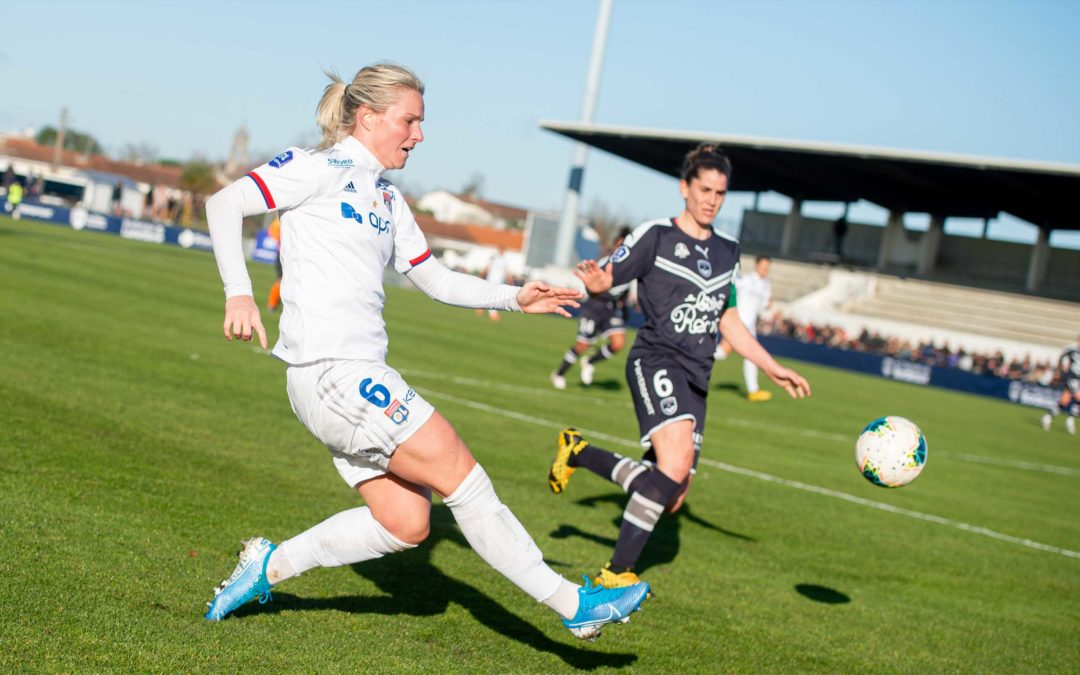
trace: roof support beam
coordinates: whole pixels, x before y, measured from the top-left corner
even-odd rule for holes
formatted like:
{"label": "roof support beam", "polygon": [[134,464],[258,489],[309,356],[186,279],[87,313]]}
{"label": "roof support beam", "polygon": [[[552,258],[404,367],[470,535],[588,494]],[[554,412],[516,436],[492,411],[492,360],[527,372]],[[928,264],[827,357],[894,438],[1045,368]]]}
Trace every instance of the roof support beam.
{"label": "roof support beam", "polygon": [[792,200],[791,208],[785,220],[781,239],[780,252],[780,256],[789,258],[793,256],[797,246],[799,232],[802,222],[801,210],[803,202],[801,198],[793,197]]}
{"label": "roof support beam", "polygon": [[1045,280],[1049,259],[1050,251],[1049,240],[1050,230],[1039,227],[1037,231],[1037,237],[1032,249],[1029,262],[1025,287],[1028,292],[1037,292]]}
{"label": "roof support beam", "polygon": [[881,239],[876,269],[883,270],[889,265],[891,259],[895,241],[903,236],[904,225],[903,224],[903,211],[891,210]]}
{"label": "roof support beam", "polygon": [[929,228],[921,240],[917,272],[919,276],[928,277],[934,272],[943,234],[945,216],[938,214],[931,214]]}

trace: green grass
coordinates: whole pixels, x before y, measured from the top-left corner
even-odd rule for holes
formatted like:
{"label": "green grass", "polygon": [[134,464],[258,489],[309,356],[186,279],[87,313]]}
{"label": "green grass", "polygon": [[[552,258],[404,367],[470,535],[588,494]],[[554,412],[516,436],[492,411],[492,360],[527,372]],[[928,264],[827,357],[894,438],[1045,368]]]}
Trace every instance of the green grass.
{"label": "green grass", "polygon": [[[741,380],[738,359],[720,364],[713,378],[703,462],[684,512],[662,520],[644,557],[643,572],[658,594],[628,626],[610,627],[596,644],[576,642],[547,609],[528,599],[471,553],[444,507],[433,509],[433,536],[418,549],[357,566],[315,571],[281,586],[272,604],[250,606],[218,625],[200,618],[213,586],[231,570],[238,541],[257,532],[278,541],[360,501],[338,478],[325,451],[294,418],[284,392],[284,366],[248,344],[227,343],[221,336],[222,293],[211,255],[0,218],[0,670],[545,672],[631,668],[645,672],[785,671],[1076,672],[1080,669],[1080,559],[728,471],[730,465],[1072,551],[1080,551],[1080,438],[1040,431],[1033,409],[803,365],[815,389],[811,400],[749,404],[729,386]],[[453,422],[555,569],[572,578],[595,569],[609,556],[624,498],[612,485],[579,471],[564,496],[550,495],[544,481],[557,427],[568,423],[630,442],[637,433],[619,361],[599,367],[593,389],[551,390],[546,379],[575,333],[570,321],[508,314],[497,324],[407,290],[390,288],[386,313],[391,339],[391,363]],[[917,482],[901,491],[876,488],[861,478],[851,462],[854,438],[864,423],[884,413],[916,419],[929,439],[929,465]],[[1065,468],[1059,473],[976,462],[965,456]],[[253,276],[260,295],[270,282],[271,267],[254,265]],[[637,454],[631,445],[608,441],[612,449]]]}

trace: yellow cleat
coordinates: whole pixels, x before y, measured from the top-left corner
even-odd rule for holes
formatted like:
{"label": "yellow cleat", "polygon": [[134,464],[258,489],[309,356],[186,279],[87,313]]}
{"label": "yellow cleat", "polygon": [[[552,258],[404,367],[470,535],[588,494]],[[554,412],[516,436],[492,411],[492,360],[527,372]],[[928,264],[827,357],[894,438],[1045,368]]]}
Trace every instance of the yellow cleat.
{"label": "yellow cleat", "polygon": [[754,402],[763,402],[771,400],[772,396],[772,392],[761,390],[757,391],[748,393],[747,397],[749,401]]}
{"label": "yellow cleat", "polygon": [[631,586],[635,584],[641,583],[641,579],[634,572],[630,571],[619,573],[615,573],[610,570],[610,561],[600,570],[598,575],[594,578],[594,584],[602,586],[609,589]]}
{"label": "yellow cleat", "polygon": [[576,469],[568,464],[570,457],[579,453],[587,444],[575,428],[564,428],[558,435],[556,455],[551,466],[548,479],[551,490],[557,494],[561,493],[565,490],[570,478]]}

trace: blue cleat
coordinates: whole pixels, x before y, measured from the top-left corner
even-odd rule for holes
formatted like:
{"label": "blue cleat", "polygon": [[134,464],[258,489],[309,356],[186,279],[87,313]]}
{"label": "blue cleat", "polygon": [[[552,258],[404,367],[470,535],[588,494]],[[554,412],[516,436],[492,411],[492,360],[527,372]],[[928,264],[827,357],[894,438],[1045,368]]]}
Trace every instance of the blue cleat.
{"label": "blue cleat", "polygon": [[238,553],[239,562],[230,576],[215,588],[215,597],[208,605],[209,609],[205,615],[206,620],[220,621],[244,604],[257,597],[262,605],[271,600],[271,586],[266,577],[266,569],[271,553],[278,547],[264,538],[254,537],[241,542],[243,548]]}
{"label": "blue cleat", "polygon": [[575,617],[563,620],[563,624],[579,639],[596,640],[600,635],[600,628],[607,623],[627,623],[632,613],[640,610],[640,606],[650,595],[650,587],[648,583],[642,582],[623,587],[610,589],[592,583],[587,576],[583,576],[586,585],[578,589],[579,607]]}

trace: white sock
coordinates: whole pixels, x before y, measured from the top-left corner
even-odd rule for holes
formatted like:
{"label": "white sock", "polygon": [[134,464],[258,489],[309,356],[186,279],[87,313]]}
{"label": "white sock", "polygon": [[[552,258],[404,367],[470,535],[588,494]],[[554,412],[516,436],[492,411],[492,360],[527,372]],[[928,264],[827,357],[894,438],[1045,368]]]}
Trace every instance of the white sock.
{"label": "white sock", "polygon": [[743,365],[744,378],[748,392],[753,393],[759,390],[758,375],[758,367],[749,360],[744,360]]}
{"label": "white sock", "polygon": [[386,554],[401,551],[416,547],[397,539],[376,520],[367,506],[341,512],[335,515],[279,545],[270,558],[267,565],[267,576],[271,583],[277,583],[317,567],[336,567],[378,558]]}
{"label": "white sock", "polygon": [[572,611],[565,597],[565,585],[573,585],[551,569],[544,561],[542,554],[531,537],[508,508],[499,501],[492,484],[482,467],[478,463],[452,494],[444,499],[466,539],[482,559],[537,601],[546,604],[567,619],[577,612],[577,594],[574,586]]}

